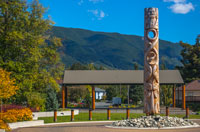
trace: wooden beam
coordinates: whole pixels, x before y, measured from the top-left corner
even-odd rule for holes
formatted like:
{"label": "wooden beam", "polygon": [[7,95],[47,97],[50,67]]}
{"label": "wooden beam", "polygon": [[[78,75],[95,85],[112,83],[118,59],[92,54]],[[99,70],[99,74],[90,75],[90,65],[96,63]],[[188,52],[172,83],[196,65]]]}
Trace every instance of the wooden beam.
{"label": "wooden beam", "polygon": [[68,102],[68,89],[66,85],[65,87],[65,108],[67,108]]}
{"label": "wooden beam", "polygon": [[74,110],[72,108],[71,113],[71,121],[74,121]]}
{"label": "wooden beam", "polygon": [[175,109],[176,105],[176,87],[175,89],[176,85],[174,85],[173,90],[173,106]]}
{"label": "wooden beam", "polygon": [[186,110],[186,118],[189,118],[189,107],[187,107]]}
{"label": "wooden beam", "polygon": [[169,107],[166,107],[166,116],[169,116]]}
{"label": "wooden beam", "polygon": [[179,95],[180,91],[178,86],[178,106],[180,104],[179,99]]}
{"label": "wooden beam", "polygon": [[92,110],[95,110],[95,88],[96,87],[92,86]]}
{"label": "wooden beam", "polygon": [[93,110],[89,109],[89,120],[92,120],[92,111]]}
{"label": "wooden beam", "polygon": [[66,87],[62,86],[62,107],[64,110],[65,106],[65,88]]}
{"label": "wooden beam", "polygon": [[57,122],[57,110],[54,110],[54,122]]}
{"label": "wooden beam", "polygon": [[107,120],[110,120],[111,118],[111,113],[109,107],[107,110]]}
{"label": "wooden beam", "polygon": [[185,109],[186,107],[185,92],[185,85],[183,85],[182,88],[182,109]]}
{"label": "wooden beam", "polygon": [[130,109],[128,107],[126,110],[126,119],[130,119]]}

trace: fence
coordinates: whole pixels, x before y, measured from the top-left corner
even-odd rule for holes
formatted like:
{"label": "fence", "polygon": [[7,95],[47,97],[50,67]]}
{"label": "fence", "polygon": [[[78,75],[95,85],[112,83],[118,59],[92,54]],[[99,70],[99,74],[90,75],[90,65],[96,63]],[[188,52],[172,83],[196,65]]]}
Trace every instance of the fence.
{"label": "fence", "polygon": [[[50,121],[64,122],[77,121],[97,121],[120,120],[129,119],[138,118],[142,116],[143,116],[147,115],[143,113],[134,113],[135,109],[127,108],[115,109],[117,108],[106,108],[108,109],[103,108],[99,108],[94,110],[89,109],[85,109],[81,108],[83,109],[79,109],[79,113],[78,115],[74,115],[74,109],[71,110],[71,116],[65,117],[67,116],[57,117],[57,115],[54,115],[54,118],[51,118],[51,120],[46,120],[45,123],[50,123]],[[161,114],[161,116],[174,116],[170,113],[170,109],[168,108],[166,108],[166,114]],[[183,117],[189,117],[189,108],[183,111],[185,112],[184,115],[180,115]]]}

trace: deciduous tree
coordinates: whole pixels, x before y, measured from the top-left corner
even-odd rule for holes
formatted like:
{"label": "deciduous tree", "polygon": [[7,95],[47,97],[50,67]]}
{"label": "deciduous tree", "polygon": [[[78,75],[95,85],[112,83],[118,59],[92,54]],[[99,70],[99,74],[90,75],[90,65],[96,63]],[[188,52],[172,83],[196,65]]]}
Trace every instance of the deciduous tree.
{"label": "deciduous tree", "polygon": [[15,82],[15,79],[11,79],[10,76],[11,73],[6,71],[2,69],[0,69],[0,99],[7,99],[16,94],[16,90],[20,89],[16,86]]}
{"label": "deciduous tree", "polygon": [[0,3],[0,67],[8,71],[12,72],[11,76],[15,78],[17,86],[20,88],[16,97],[15,103],[27,103],[29,97],[31,97],[26,95],[33,92],[44,94],[46,94],[46,88],[50,85],[54,90],[59,91],[59,86],[56,81],[57,80],[61,79],[61,75],[63,74],[64,67],[60,60],[60,57],[57,51],[62,45],[61,40],[58,38],[51,36],[51,29],[53,22],[48,19],[44,19],[43,13],[44,14],[46,10],[38,1],[39,0],[34,0],[30,3],[28,3],[24,0],[2,0]]}

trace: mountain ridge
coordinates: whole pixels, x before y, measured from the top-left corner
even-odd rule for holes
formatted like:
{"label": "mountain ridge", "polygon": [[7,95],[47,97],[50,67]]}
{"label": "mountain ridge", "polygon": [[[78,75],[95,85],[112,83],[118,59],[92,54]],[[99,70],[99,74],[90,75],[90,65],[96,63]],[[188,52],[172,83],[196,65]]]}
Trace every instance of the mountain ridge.
{"label": "mountain ridge", "polygon": [[[61,38],[64,47],[59,50],[63,63],[68,67],[74,63],[80,62],[84,64],[93,63],[98,66],[103,66],[109,69],[133,69],[134,63],[138,63],[141,70],[143,68],[144,52],[143,54],[144,42],[143,37],[136,35],[131,35],[116,33],[117,32],[112,33],[92,31],[87,29],[75,28],[67,28],[54,26],[51,31],[54,36]],[[173,69],[177,65],[181,65],[180,60],[181,59],[180,52],[182,48],[179,43],[173,43],[169,41],[159,40],[160,63],[165,63],[168,69]]]}

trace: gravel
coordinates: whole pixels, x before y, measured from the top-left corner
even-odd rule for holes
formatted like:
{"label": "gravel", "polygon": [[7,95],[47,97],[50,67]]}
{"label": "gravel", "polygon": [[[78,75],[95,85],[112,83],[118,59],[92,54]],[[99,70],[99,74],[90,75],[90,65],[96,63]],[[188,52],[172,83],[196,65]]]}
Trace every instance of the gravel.
{"label": "gravel", "polygon": [[155,116],[143,116],[139,118],[134,119],[120,120],[122,121],[113,122],[112,126],[119,127],[128,127],[145,128],[157,128],[172,127],[176,127],[191,126],[189,127],[194,126],[198,126],[198,124],[188,120],[185,120],[181,118],[174,117],[162,116],[157,115]]}

